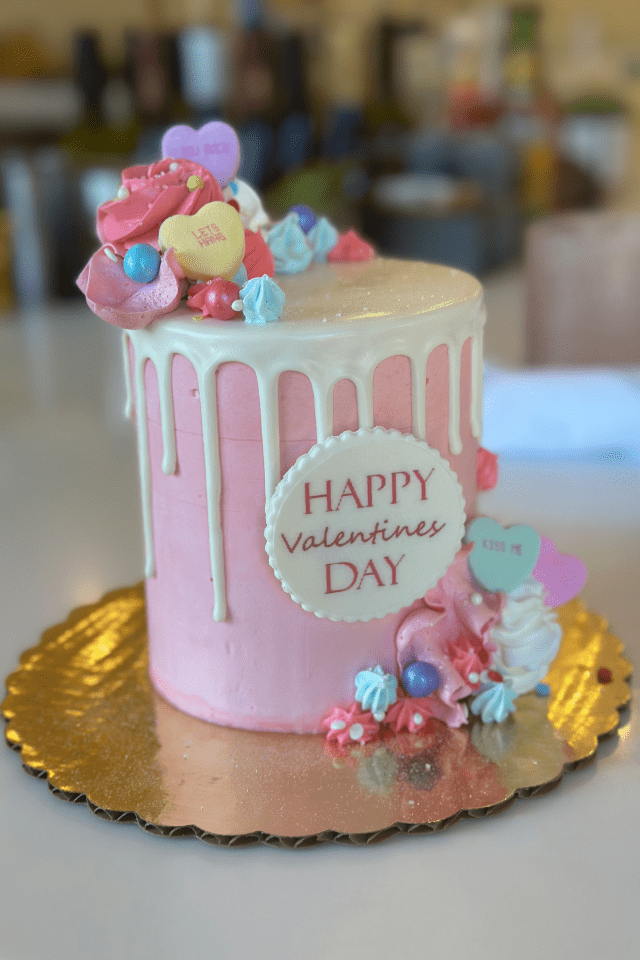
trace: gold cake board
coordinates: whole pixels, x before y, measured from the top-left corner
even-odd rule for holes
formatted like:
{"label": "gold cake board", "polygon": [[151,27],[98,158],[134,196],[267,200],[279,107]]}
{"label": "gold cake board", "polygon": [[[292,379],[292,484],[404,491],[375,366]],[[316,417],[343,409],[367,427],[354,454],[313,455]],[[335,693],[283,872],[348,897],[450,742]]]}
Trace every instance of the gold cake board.
{"label": "gold cake board", "polygon": [[99,602],[73,610],[66,622],[47,629],[38,645],[22,653],[19,669],[7,678],[8,694],[2,705],[8,745],[20,752],[25,770],[46,780],[53,794],[71,802],[83,802],[100,818],[118,822],[137,822],[145,831],[164,836],[194,836],[214,845],[241,846],[257,842],[286,847],[304,847],[327,841],[366,844],[395,835],[439,831],[462,817],[481,818],[505,809],[518,797],[531,797],[552,790],[564,775],[596,756],[599,739],[619,728],[621,710],[629,701],[630,664],[622,657],[622,643],[609,632],[605,620],[575,600],[557,611],[564,632],[560,652],[546,680],[552,693],[546,698],[531,693],[518,698],[516,713],[500,725],[475,723],[456,731],[430,720],[418,734],[390,734],[379,742],[341,749],[327,743],[323,736],[253,732],[221,727],[192,718],[171,706],[153,689],[147,675],[145,608],[143,584],[108,592]]}

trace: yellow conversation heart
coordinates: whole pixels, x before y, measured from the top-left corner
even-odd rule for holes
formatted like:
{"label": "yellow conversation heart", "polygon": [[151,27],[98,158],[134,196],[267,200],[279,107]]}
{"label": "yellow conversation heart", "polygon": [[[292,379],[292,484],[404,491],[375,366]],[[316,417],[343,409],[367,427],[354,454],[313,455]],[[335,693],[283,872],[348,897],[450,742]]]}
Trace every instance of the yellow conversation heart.
{"label": "yellow conversation heart", "polygon": [[189,279],[208,280],[215,277],[230,279],[236,274],[243,260],[245,248],[244,229],[238,213],[235,208],[224,202],[216,201],[204,205],[195,215],[175,215],[162,222],[159,233],[159,244],[162,251],[172,248],[177,259]]}

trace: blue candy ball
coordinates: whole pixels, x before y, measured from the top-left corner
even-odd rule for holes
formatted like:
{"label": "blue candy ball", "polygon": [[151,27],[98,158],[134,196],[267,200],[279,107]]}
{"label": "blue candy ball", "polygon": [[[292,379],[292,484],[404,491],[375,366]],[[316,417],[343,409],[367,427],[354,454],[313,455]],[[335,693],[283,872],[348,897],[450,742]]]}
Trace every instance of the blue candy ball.
{"label": "blue candy ball", "polygon": [[440,675],[437,669],[433,664],[418,660],[416,660],[406,666],[402,674],[402,683],[405,690],[409,696],[418,698],[428,696],[437,690],[440,685],[441,681]]}
{"label": "blue candy ball", "polygon": [[550,686],[547,684],[542,682],[537,684],[535,688],[535,692],[538,696],[543,697],[549,696],[550,692]]}
{"label": "blue candy ball", "polygon": [[161,257],[159,252],[153,246],[146,244],[136,244],[129,249],[124,257],[123,266],[126,275],[131,279],[140,283],[150,283],[157,277],[160,267]]}
{"label": "blue candy ball", "polygon": [[305,234],[309,233],[311,229],[315,226],[317,219],[316,215],[310,207],[304,204],[297,204],[291,207],[290,212],[296,213],[298,216],[300,226]]}

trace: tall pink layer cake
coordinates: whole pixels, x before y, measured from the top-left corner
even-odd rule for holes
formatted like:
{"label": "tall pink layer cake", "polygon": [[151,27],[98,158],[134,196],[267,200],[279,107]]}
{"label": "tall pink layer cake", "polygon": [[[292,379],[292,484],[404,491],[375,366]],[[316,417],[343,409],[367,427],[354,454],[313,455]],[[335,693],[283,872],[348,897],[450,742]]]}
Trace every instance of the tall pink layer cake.
{"label": "tall pink layer cake", "polygon": [[484,722],[501,722],[516,710],[516,697],[535,688],[545,696],[544,676],[558,649],[561,633],[552,607],[578,592],[585,569],[572,557],[571,582],[558,582],[558,555],[551,543],[523,524],[508,528],[476,515],[476,491],[496,485],[496,458],[480,447],[483,307],[481,286],[471,276],[446,267],[381,258],[351,231],[343,235],[307,208],[294,209],[280,222],[272,223],[252,188],[232,176],[235,134],[223,124],[210,124],[198,132],[179,126],[165,136],[204,164],[173,154],[150,166],[126,169],[118,196],[97,212],[101,245],[77,281],[93,311],[123,329],[129,412],[136,417],[146,551],[146,585],[150,674],[155,687],[179,709],[210,722],[255,730],[313,733],[322,731],[341,748],[382,735],[385,728],[415,732],[430,718],[458,727],[473,713]]}
{"label": "tall pink layer cake", "polygon": [[462,485],[468,514],[473,516],[476,499],[476,470],[481,408],[481,341],[484,312],[479,284],[472,277],[444,267],[376,258],[365,264],[324,264],[279,281],[288,299],[279,323],[251,326],[218,321],[198,325],[186,308],[128,335],[139,440],[147,557],[147,608],[151,677],[164,696],[184,711],[214,722],[255,729],[316,732],[332,706],[352,699],[353,678],[363,665],[380,663],[387,671],[395,670],[395,633],[408,610],[365,622],[331,622],[299,607],[283,590],[270,567],[264,544],[265,502],[297,458],[327,436],[377,426],[412,434],[439,451],[451,465]]}

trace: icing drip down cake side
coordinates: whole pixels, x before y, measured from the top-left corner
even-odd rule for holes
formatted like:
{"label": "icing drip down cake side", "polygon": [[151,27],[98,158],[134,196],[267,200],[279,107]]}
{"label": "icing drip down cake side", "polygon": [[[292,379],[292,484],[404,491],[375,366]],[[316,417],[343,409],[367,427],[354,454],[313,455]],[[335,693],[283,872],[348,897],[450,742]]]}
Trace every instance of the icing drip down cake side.
{"label": "icing drip down cake side", "polygon": [[[407,609],[364,622],[333,621],[303,609],[283,591],[265,552],[265,507],[285,473],[316,444],[343,433],[380,427],[412,435],[437,450],[456,473],[469,516],[475,511],[477,455],[481,413],[481,340],[484,315],[479,284],[470,277],[444,267],[376,258],[364,264],[320,265],[281,282],[287,304],[278,324],[251,326],[216,321],[204,326],[184,310],[125,336],[138,429],[147,558],[147,610],[151,677],[164,696],[185,711],[213,722],[256,729],[316,732],[332,707],[353,699],[353,678],[363,666],[381,664],[387,673],[396,670],[395,635]],[[380,461],[371,507],[367,507],[367,472],[352,462],[347,477],[334,476],[331,520],[355,514],[366,536],[378,521],[403,520],[401,504],[390,506],[393,465],[385,470]],[[332,587],[344,597],[388,593],[392,608],[398,588],[380,543],[381,567],[353,584],[351,567],[331,567]],[[319,586],[326,592],[326,556],[337,552],[314,547]],[[411,602],[420,598],[420,572],[399,567],[397,577],[417,580]],[[339,498],[349,477],[362,506],[359,510],[349,490],[338,509]],[[319,534],[325,526],[320,510],[313,511]],[[346,546],[342,563],[353,561]],[[326,480],[319,480],[318,492],[326,491]],[[316,499],[313,508],[329,505]]]}
{"label": "icing drip down cake side", "polygon": [[97,211],[100,245],[77,281],[90,307],[101,319],[122,328],[129,412],[137,426],[146,558],[146,596],[150,675],[157,690],[180,710],[214,723],[255,730],[325,734],[338,750],[400,731],[418,732],[428,720],[458,727],[475,715],[480,723],[504,722],[517,708],[516,699],[532,689],[546,696],[545,675],[559,648],[561,633],[553,608],[577,595],[587,574],[579,560],[559,554],[552,542],[523,524],[505,528],[490,518],[476,516],[477,491],[496,486],[497,457],[481,447],[483,301],[477,280],[449,267],[381,258],[355,231],[344,232],[301,204],[274,223],[254,189],[236,176],[240,149],[233,129],[217,121],[195,131],[181,125],[166,132],[160,161],[124,170],[118,195]]}

